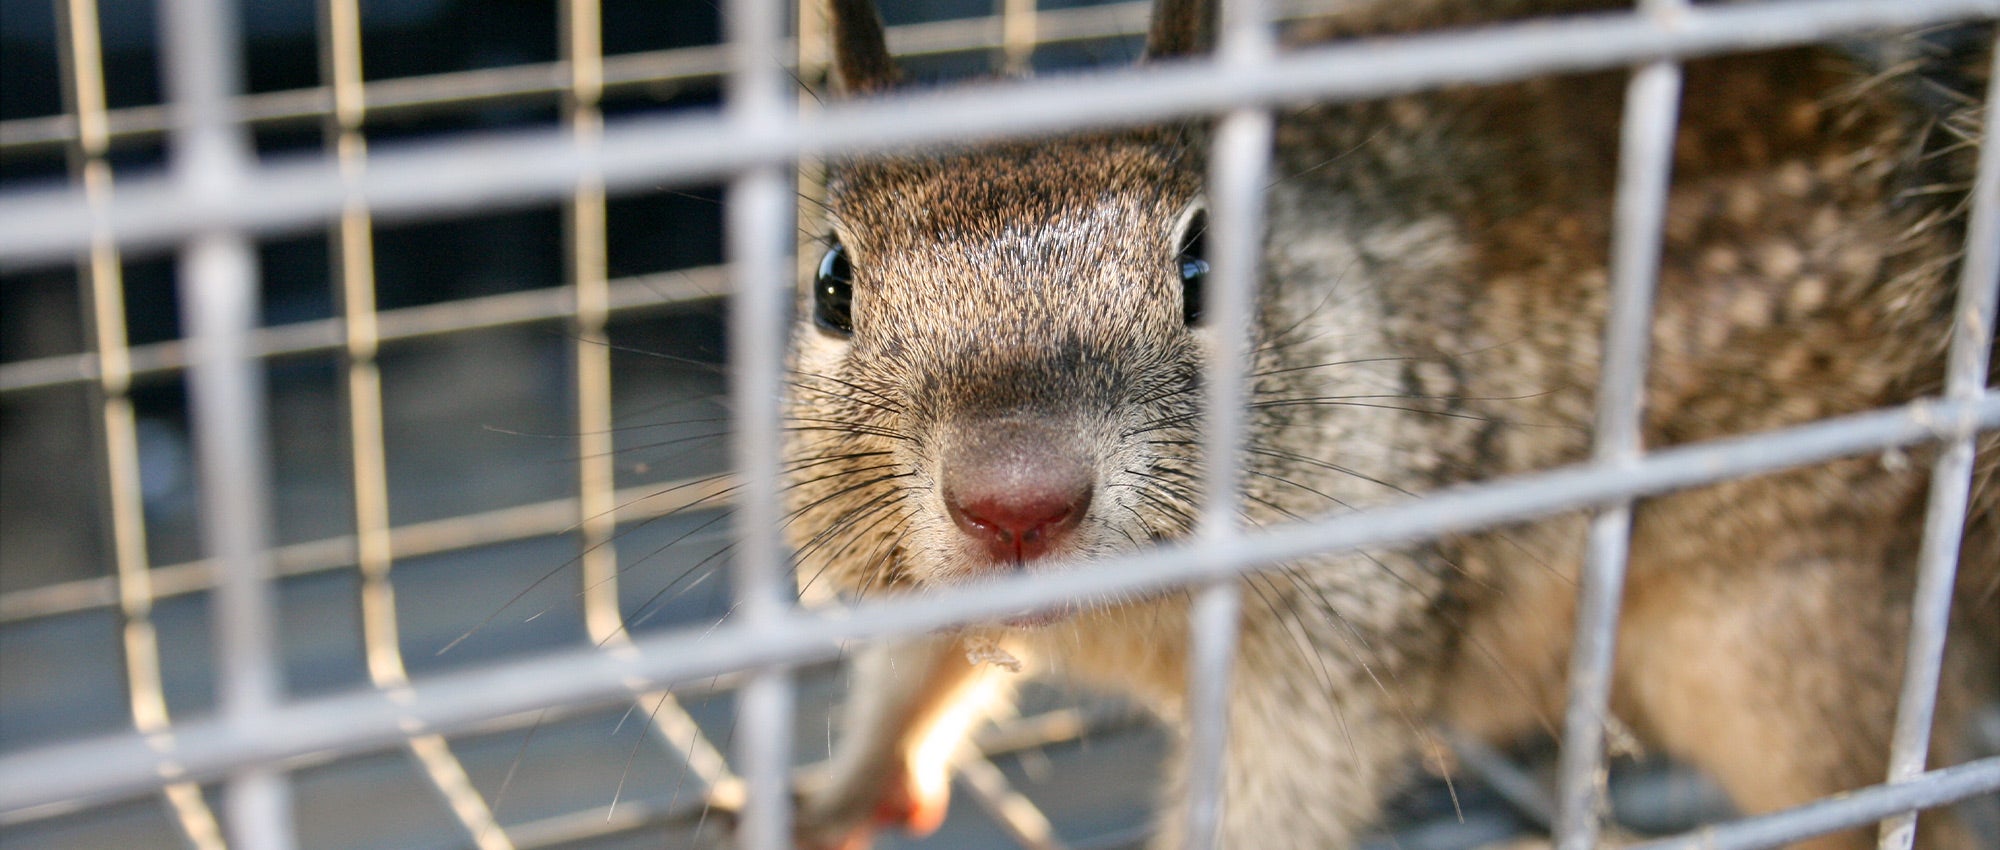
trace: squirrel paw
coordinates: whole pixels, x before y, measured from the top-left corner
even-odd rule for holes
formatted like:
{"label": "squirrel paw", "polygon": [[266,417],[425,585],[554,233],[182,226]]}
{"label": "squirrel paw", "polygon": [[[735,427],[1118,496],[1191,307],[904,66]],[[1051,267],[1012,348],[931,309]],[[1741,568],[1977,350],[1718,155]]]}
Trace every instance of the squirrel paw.
{"label": "squirrel paw", "polygon": [[949,777],[940,782],[915,781],[908,769],[900,769],[887,776],[874,777],[875,782],[831,786],[801,795],[796,808],[795,841],[800,850],[868,850],[876,833],[883,828],[896,828],[915,836],[925,836],[936,830],[945,817],[949,800]]}

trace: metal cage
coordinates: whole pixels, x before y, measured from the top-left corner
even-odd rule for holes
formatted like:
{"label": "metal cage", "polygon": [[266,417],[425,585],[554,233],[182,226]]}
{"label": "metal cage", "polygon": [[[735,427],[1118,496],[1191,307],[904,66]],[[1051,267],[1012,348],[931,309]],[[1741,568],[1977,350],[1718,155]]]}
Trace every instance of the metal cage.
{"label": "metal cage", "polygon": [[[1634,499],[1831,458],[1939,445],[1890,774],[1880,785],[1785,812],[1711,825],[1647,848],[1760,847],[1881,820],[1884,848],[1908,848],[1916,811],[2000,790],[2000,757],[1929,771],[1924,762],[1977,434],[2000,427],[2000,397],[1984,384],[2000,277],[2000,144],[1982,149],[1943,394],[1907,406],[1659,452],[1639,445],[1639,398],[1682,60],[1835,39],[1868,31],[2000,18],[1996,0],[1790,0],[1718,5],[1642,0],[1628,13],[1279,53],[1267,24],[1310,5],[1226,3],[1222,47],[1213,58],[1167,68],[1095,71],[800,109],[792,80],[824,66],[815,4],[733,0],[720,9],[723,42],[608,51],[623,27],[598,0],[563,0],[543,54],[374,77],[361,64],[366,24],[359,0],[323,0],[307,15],[315,79],[245,88],[243,31],[270,9],[215,0],[165,0],[157,11],[158,96],[123,94],[107,60],[107,16],[132,11],[91,0],[56,0],[47,24],[61,109],[0,121],[0,149],[14,169],[0,195],[0,254],[11,312],[46,292],[74,315],[72,344],[25,342],[0,363],[0,399],[71,453],[8,454],[8,464],[55,463],[83,501],[47,504],[25,483],[9,509],[17,575],[0,587],[0,638],[28,704],[0,694],[0,829],[43,838],[122,819],[165,829],[162,846],[295,848],[329,764],[380,778],[376,797],[349,795],[347,818],[415,790],[450,847],[657,846],[659,828],[695,828],[710,810],[730,812],[743,847],[787,847],[791,777],[813,748],[799,705],[846,643],[933,630],[1068,598],[1177,586],[1198,588],[1191,817],[1213,818],[1237,596],[1231,576],[1305,553],[1394,544],[1582,508],[1593,513],[1553,821],[1559,846],[1579,850],[1597,843],[1611,650]],[[1609,322],[1591,462],[1265,533],[1239,531],[1218,499],[1190,541],[1091,569],[831,613],[795,606],[778,528],[778,404],[793,287],[797,164],[814,158],[903,145],[1218,116],[1211,180],[1216,316],[1247,316],[1272,109],[1305,101],[1363,98],[1455,83],[1629,67]],[[511,433],[499,453],[550,471],[518,494],[424,509],[436,493],[508,486],[451,471],[424,487],[398,478],[427,451],[402,446],[398,410],[469,379],[406,379],[396,370],[455,356],[483,362],[479,380],[539,382],[546,412],[482,423],[569,435],[553,442]],[[1146,21],[1143,2],[1037,9],[1033,0],[1006,0],[973,16],[895,26],[897,51],[1027,68],[1039,44],[1118,54]],[[440,292],[395,305],[377,247],[400,228],[527,209],[529,224],[484,230],[449,261],[507,263],[515,238],[555,239],[560,258],[534,288]],[[623,713],[648,741],[596,752],[614,778],[662,776],[678,793],[573,799],[516,819],[495,814],[534,737]],[[721,211],[685,237],[700,244],[640,272],[621,271],[620,204],[691,192]],[[969,754],[960,783],[1022,847],[1066,846],[991,760]],[[1086,702],[1013,721],[981,739],[988,752],[1021,749],[1128,721],[1123,709]],[[619,580],[663,540],[729,554],[727,591],[674,589],[674,576]],[[664,378],[630,378],[625,319],[692,316],[682,333],[701,338]],[[259,269],[288,244],[324,252],[325,302],[288,321]],[[634,436],[628,380],[654,392],[726,392],[730,403],[661,436]],[[289,451],[335,458],[337,481],[301,507],[273,495]],[[346,649],[327,688],[303,689],[287,651],[306,629]],[[565,636],[481,649],[495,612],[539,607]],[[729,463],[702,454],[667,471],[618,466],[626,448],[726,439]],[[288,417],[277,371],[298,366],[338,408]],[[415,347],[523,328],[538,340],[407,355]],[[1228,459],[1242,411],[1218,405],[1204,455]],[[1241,363],[1221,356],[1203,376],[1220,398],[1242,396]],[[179,476],[192,502],[172,516],[152,494]],[[144,333],[140,291],[180,319]],[[419,629],[460,652],[420,657],[408,633]],[[184,423],[148,400],[185,385]],[[86,566],[20,575],[51,551]],[[1984,138],[2000,138],[2000,95],[1988,93]],[[513,573],[482,560],[499,551],[536,565]],[[76,526],[31,549],[34,524]],[[551,596],[541,569],[575,567]],[[726,499],[736,514],[726,527],[704,511]],[[373,847],[420,844],[407,836],[377,835]],[[87,686],[119,698],[78,703]]]}

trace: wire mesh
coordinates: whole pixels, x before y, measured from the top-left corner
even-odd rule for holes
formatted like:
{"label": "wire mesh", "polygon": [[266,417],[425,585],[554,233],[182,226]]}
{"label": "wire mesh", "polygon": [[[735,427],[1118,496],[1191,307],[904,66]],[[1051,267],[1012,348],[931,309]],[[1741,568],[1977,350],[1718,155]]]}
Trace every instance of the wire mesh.
{"label": "wire mesh", "polygon": [[[187,0],[162,4],[165,103],[109,106],[97,3],[58,0],[63,113],[0,121],[0,153],[63,150],[69,182],[61,188],[10,187],[0,199],[0,256],[10,274],[75,259],[87,346],[0,363],[0,394],[86,389],[110,570],[0,592],[0,627],[115,610],[128,733],[57,736],[0,754],[0,825],[106,812],[131,795],[160,794],[179,837],[196,848],[300,846],[300,791],[316,765],[390,748],[406,751],[464,843],[484,849],[558,845],[731,811],[745,847],[786,847],[797,706],[811,667],[854,641],[907,635],[1063,601],[1201,584],[1189,838],[1203,847],[1213,829],[1239,574],[1308,553],[1405,542],[1583,508],[1596,509],[1560,781],[1556,836],[1566,849],[1598,844],[1607,684],[1633,500],[1702,484],[1906,445],[1941,443],[1926,520],[1919,600],[1888,783],[1850,796],[1646,846],[1756,847],[1881,819],[1884,848],[1908,848],[1916,809],[2000,789],[2000,758],[1926,772],[1924,762],[1977,433],[2000,427],[2000,399],[1982,384],[1991,349],[2000,229],[2000,145],[1982,151],[1943,396],[1767,434],[1648,452],[1638,443],[1639,408],[1682,60],[2000,15],[1992,0],[1801,0],[1695,8],[1673,0],[1643,3],[1638,13],[1287,53],[1272,51],[1264,21],[1307,11],[1230,3],[1222,53],[1186,67],[1105,72],[795,111],[781,58],[814,50],[788,41],[780,2],[730,3],[727,43],[607,56],[605,8],[595,0],[562,3],[555,61],[375,80],[362,67],[363,12],[356,0],[324,0],[313,29],[322,78],[311,88],[245,94],[235,59],[243,42],[232,4]],[[1195,540],[1071,573],[862,607],[840,618],[793,609],[779,536],[779,414],[795,240],[793,169],[801,159],[890,147],[1227,113],[1211,167],[1217,282],[1212,310],[1224,326],[1247,323],[1272,109],[1309,100],[1371,97],[1452,83],[1632,66],[1597,445],[1591,464],[1247,537],[1219,497]],[[418,522],[397,522],[384,346],[563,321],[575,477],[554,497]],[[405,562],[554,534],[574,537],[583,646],[412,674]],[[698,474],[620,487],[614,320],[711,303],[729,295],[732,476]],[[465,740],[477,734],[535,735],[545,722],[613,706],[643,720],[651,746],[692,789],[671,799],[503,822],[503,797]],[[375,236],[403,220],[550,202],[562,204],[562,287],[382,309]],[[267,371],[284,358],[337,354],[351,532],[274,546]],[[734,508],[730,620],[709,628],[636,633],[621,530],[727,500]],[[616,193],[724,179],[728,265],[614,275],[610,207]],[[205,557],[160,564],[150,551],[137,382],[186,380]],[[1007,0],[994,16],[901,26],[891,40],[901,54],[993,49],[1003,69],[1027,69],[1037,45],[1128,36],[1144,27],[1143,3],[1058,10]],[[335,694],[282,694],[281,584],[352,571],[365,680]],[[288,325],[262,322],[256,239],[324,232],[338,314]],[[216,639],[212,710],[170,713],[155,608],[179,596],[203,599]],[[442,142],[370,145],[375,117],[482,108],[556,98],[556,126],[444,136]],[[175,251],[185,338],[130,344],[123,273],[130,255]],[[957,760],[968,786],[1021,846],[1062,846],[1041,813],[992,761],[971,752]],[[608,96],[694,82],[723,85],[722,109],[608,119]],[[250,131],[316,121],[327,156],[300,162],[255,156]],[[735,741],[712,742],[688,700],[735,687]],[[165,171],[112,181],[117,148],[165,136]],[[1242,397],[1241,354],[1212,359],[1206,381],[1223,398]],[[1223,414],[1209,431],[1207,457],[1232,458],[1241,416]],[[1074,707],[1029,718],[1003,731],[1090,728]],[[1986,138],[2000,126],[1990,92]]]}

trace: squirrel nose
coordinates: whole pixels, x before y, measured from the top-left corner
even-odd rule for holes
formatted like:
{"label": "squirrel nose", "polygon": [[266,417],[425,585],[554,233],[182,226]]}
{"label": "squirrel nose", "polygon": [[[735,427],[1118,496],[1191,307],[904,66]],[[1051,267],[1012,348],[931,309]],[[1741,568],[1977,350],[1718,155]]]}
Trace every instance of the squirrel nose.
{"label": "squirrel nose", "polygon": [[968,536],[979,543],[996,562],[1011,563],[1029,561],[1043,557],[1064,536],[1080,524],[1088,506],[1091,489],[1087,483],[1080,487],[1057,488],[1024,492],[994,493],[968,498],[947,498],[947,509],[955,524]]}
{"label": "squirrel nose", "polygon": [[1090,465],[1068,450],[1058,430],[1031,423],[1004,422],[973,429],[959,442],[964,448],[945,456],[942,491],[947,512],[957,527],[996,563],[1014,565],[1046,556],[1080,525],[1088,512],[1095,481]]}

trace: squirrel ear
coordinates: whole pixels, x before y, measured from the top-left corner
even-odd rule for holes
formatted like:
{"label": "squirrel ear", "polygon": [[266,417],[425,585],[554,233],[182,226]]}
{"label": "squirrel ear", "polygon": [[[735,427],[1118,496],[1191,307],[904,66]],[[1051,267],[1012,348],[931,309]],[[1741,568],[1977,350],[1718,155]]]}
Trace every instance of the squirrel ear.
{"label": "squirrel ear", "polygon": [[1213,48],[1216,12],[1216,3],[1212,0],[1157,0],[1154,6],[1144,54],[1147,59],[1191,56],[1207,54]]}
{"label": "squirrel ear", "polygon": [[900,77],[900,70],[888,52],[882,20],[871,0],[829,0],[828,7],[831,26],[834,67],[841,91],[850,95],[885,90],[894,86]]}

